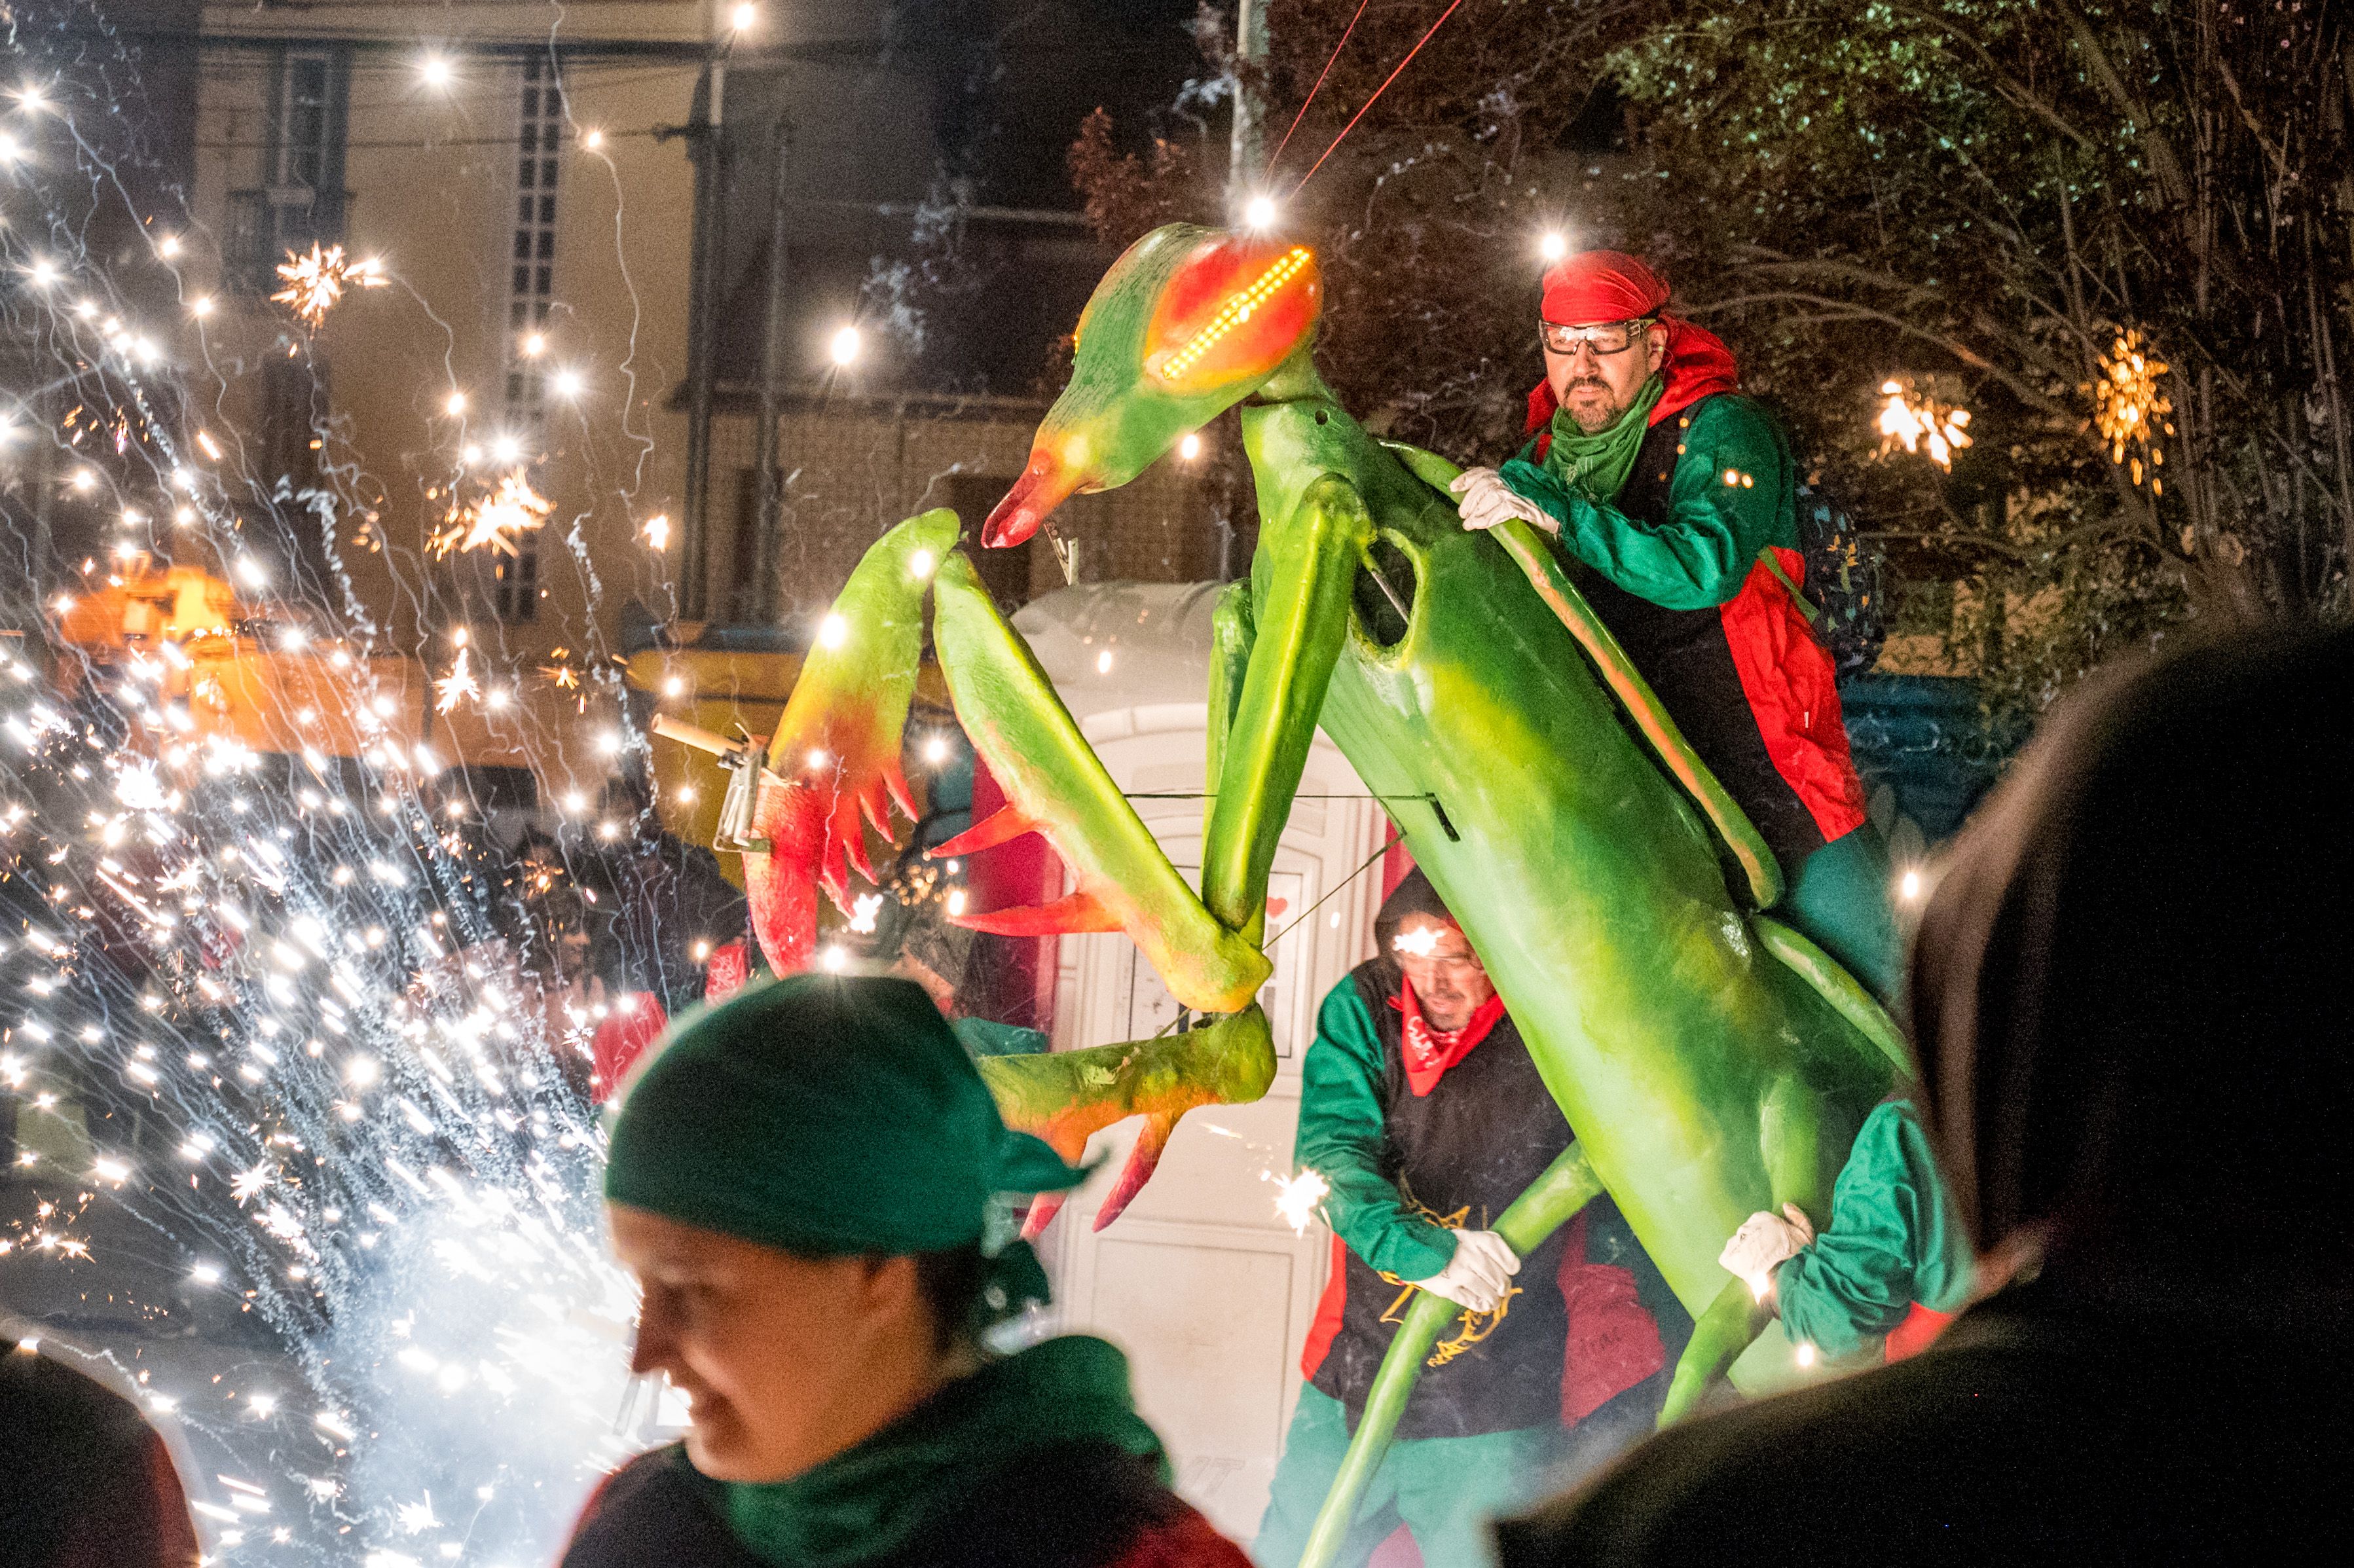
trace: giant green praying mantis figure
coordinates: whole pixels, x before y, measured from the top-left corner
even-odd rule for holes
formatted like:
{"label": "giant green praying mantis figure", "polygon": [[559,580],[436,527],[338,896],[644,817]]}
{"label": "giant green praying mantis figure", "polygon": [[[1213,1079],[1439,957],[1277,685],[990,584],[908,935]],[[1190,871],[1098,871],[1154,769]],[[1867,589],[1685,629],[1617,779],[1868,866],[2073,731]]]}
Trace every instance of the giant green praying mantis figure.
{"label": "giant green praying mantis figure", "polygon": [[[1027,470],[987,522],[987,545],[1019,543],[1067,495],[1127,483],[1191,432],[1238,402],[1263,522],[1250,582],[1229,588],[1216,617],[1203,880],[1197,897],[1163,856],[960,553],[953,514],[927,512],[883,536],[850,577],[759,767],[740,769],[753,826],[746,864],[759,940],[780,972],[806,967],[814,939],[817,883],[843,896],[845,861],[866,869],[864,819],[888,836],[887,796],[908,801],[898,761],[930,590],[938,657],[959,718],[1011,803],[935,853],[973,853],[1032,830],[1046,835],[1073,875],[1073,892],[1044,908],[970,915],[963,924],[1006,933],[1126,931],[1202,1025],[1170,1037],[983,1064],[1009,1119],[1076,1159],[1089,1133],[1139,1113],[1146,1128],[1097,1224],[1108,1223],[1144,1182],[1185,1110],[1262,1095],[1276,1066],[1266,1020],[1251,999],[1270,970],[1262,950],[1269,866],[1320,724],[1394,815],[1414,854],[1461,919],[1577,1140],[1496,1227],[1524,1254],[1597,1192],[1608,1192],[1698,1325],[1674,1374],[1666,1420],[1682,1413],[1757,1340],[1768,1320],[1717,1255],[1746,1215],[1795,1202],[1819,1224],[1857,1128],[1906,1062],[1902,1040],[1861,987],[1809,941],[1771,917],[1780,876],[1761,840],[1686,747],[1548,545],[1520,524],[1467,534],[1443,488],[1455,471],[1436,456],[1375,440],[1336,403],[1311,362],[1321,284],[1311,249],[1261,238],[1171,225],[1133,245],[1100,283],[1080,320],[1073,379],[1041,427]],[[1423,1294],[1397,1333],[1310,1559],[1332,1547],[1453,1305]],[[1744,1361],[1740,1382],[1772,1381],[1791,1350],[1776,1331]]]}

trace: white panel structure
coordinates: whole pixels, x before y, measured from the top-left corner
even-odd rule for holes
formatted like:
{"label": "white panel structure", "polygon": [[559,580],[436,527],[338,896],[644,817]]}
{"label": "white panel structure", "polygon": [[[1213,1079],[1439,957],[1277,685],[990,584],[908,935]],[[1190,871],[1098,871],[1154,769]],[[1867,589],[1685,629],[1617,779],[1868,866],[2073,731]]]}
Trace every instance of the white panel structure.
{"label": "white panel structure", "polygon": [[[1255,1532],[1298,1389],[1298,1362],[1329,1265],[1331,1235],[1320,1225],[1299,1236],[1276,1215],[1274,1180],[1289,1174],[1301,1066],[1321,996],[1369,953],[1386,820],[1344,758],[1320,736],[1278,849],[1270,887],[1273,975],[1262,994],[1278,1052],[1278,1078],[1260,1103],[1194,1111],[1182,1122],[1154,1179],[1110,1230],[1096,1234],[1093,1220],[1137,1133],[1133,1120],[1100,1133],[1088,1152],[1105,1166],[1071,1201],[1041,1241],[1066,1327],[1103,1334],[1129,1353],[1141,1409],[1172,1448],[1181,1491],[1229,1536],[1246,1542]],[[1103,585],[1064,590],[1027,607],[1016,620],[1091,742],[1187,880],[1199,883],[1212,586]],[[1174,1001],[1124,936],[1086,936],[1063,939],[1054,1044],[1058,1050],[1150,1036],[1174,1022]]]}

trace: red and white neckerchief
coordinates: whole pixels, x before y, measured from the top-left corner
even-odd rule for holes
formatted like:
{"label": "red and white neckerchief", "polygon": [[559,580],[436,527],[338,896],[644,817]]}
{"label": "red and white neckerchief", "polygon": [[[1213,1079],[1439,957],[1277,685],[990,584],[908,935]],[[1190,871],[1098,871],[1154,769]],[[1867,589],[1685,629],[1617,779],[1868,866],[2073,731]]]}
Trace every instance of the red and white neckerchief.
{"label": "red and white neckerchief", "polygon": [[1490,1031],[1505,1012],[1502,997],[1493,994],[1476,1010],[1462,1028],[1453,1031],[1437,1031],[1426,1022],[1409,980],[1402,979],[1399,995],[1391,999],[1391,1005],[1403,1014],[1403,1055],[1410,1089],[1416,1097],[1426,1097],[1447,1071],[1467,1055]]}

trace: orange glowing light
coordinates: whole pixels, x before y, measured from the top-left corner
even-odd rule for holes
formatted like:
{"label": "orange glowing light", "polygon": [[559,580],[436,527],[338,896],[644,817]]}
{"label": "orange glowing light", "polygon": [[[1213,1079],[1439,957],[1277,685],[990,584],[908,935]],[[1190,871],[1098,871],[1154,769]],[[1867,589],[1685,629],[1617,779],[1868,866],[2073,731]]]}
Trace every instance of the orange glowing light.
{"label": "orange glowing light", "polygon": [[1229,236],[1209,242],[1181,266],[1164,291],[1146,342],[1158,346],[1149,353],[1144,366],[1162,382],[1192,391],[1266,371],[1291,349],[1314,321],[1320,301],[1320,276],[1313,250],[1303,245],[1278,249],[1260,241]]}

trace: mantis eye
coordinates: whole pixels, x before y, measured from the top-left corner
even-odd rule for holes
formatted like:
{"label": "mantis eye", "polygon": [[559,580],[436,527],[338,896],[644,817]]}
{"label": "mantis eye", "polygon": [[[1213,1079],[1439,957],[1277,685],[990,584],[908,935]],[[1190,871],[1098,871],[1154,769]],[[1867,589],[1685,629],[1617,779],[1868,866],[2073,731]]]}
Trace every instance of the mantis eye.
{"label": "mantis eye", "polygon": [[1171,391],[1196,396],[1236,380],[1266,375],[1287,356],[1316,321],[1320,304],[1320,273],[1311,249],[1227,237],[1208,240],[1181,264],[1163,290],[1146,334],[1145,372]]}

